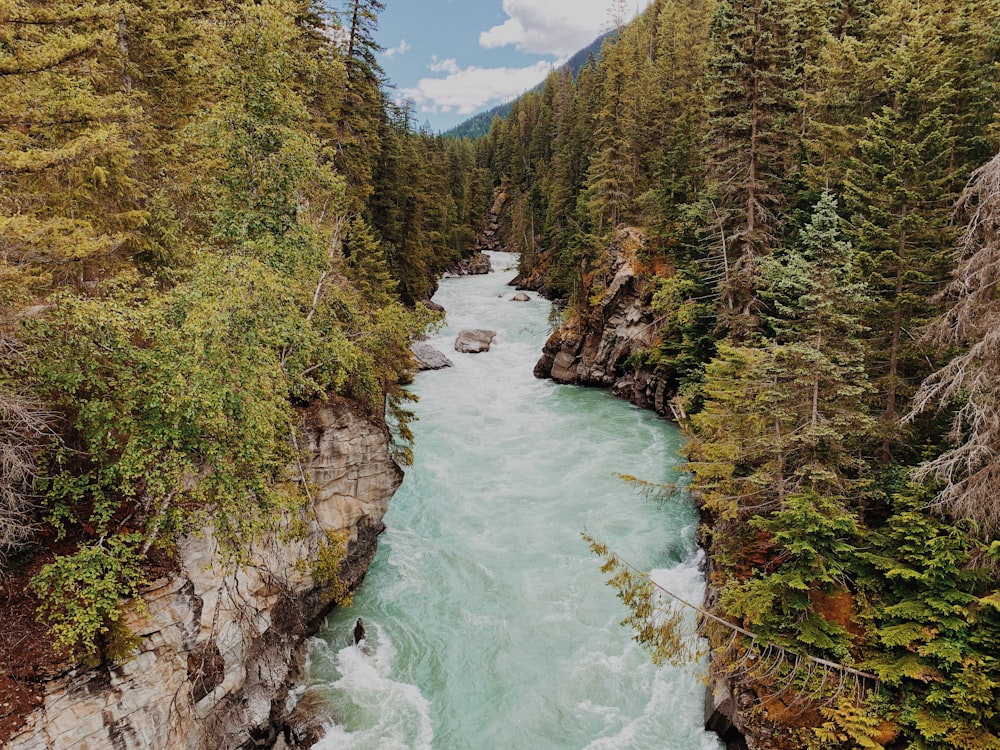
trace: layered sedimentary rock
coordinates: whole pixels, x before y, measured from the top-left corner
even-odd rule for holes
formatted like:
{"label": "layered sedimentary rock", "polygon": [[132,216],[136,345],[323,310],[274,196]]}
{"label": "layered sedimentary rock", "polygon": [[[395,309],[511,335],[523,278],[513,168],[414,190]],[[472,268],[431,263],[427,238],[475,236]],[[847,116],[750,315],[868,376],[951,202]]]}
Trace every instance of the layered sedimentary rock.
{"label": "layered sedimentary rock", "polygon": [[646,299],[643,279],[635,253],[643,240],[636,230],[623,229],[616,243],[611,280],[598,303],[586,318],[573,320],[555,331],[546,342],[542,355],[534,370],[536,377],[549,378],[561,383],[604,387],[641,407],[654,409],[661,414],[669,414],[671,393],[664,378],[651,369],[627,367],[626,362],[630,356],[653,345],[656,341],[657,329]]}
{"label": "layered sedimentary rock", "polygon": [[302,468],[311,481],[313,503],[302,518],[287,521],[304,524],[307,533],[290,542],[281,529],[253,548],[253,564],[238,571],[222,569],[218,564],[211,532],[181,540],[177,571],[154,582],[144,594],[147,614],[133,613],[129,626],[143,638],[137,656],[120,666],[73,670],[45,685],[44,705],[29,716],[6,747],[10,750],[111,750],[175,748],[218,750],[271,745],[292,707],[288,700],[299,644],[316,629],[333,604],[333,587],[313,581],[308,561],[324,543],[342,536],[347,542],[347,554],[340,568],[343,582],[351,587],[359,583],[372,559],[389,501],[403,476],[390,455],[388,430],[352,403],[339,399],[311,407],[303,417],[308,463]]}

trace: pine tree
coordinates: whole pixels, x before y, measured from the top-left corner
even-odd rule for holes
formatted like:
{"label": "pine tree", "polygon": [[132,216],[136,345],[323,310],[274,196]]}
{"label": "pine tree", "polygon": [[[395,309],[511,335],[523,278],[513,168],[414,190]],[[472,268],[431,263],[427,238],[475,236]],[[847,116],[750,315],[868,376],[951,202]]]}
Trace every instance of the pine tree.
{"label": "pine tree", "polygon": [[140,111],[124,73],[126,61],[118,44],[119,14],[117,3],[94,0],[83,4],[65,2],[42,4],[21,0],[6,2],[0,28],[0,77],[6,82],[0,97],[3,134],[0,149],[0,305],[26,304],[38,295],[66,285],[84,286],[125,261],[134,233],[144,218],[135,209],[132,130]]}
{"label": "pine tree", "polygon": [[741,333],[756,326],[755,278],[757,260],[769,252],[781,235],[785,209],[781,193],[782,178],[791,164],[790,151],[796,111],[794,65],[789,39],[787,0],[724,0],[717,6],[710,37],[711,128],[709,189],[712,201],[711,246],[724,315]]}

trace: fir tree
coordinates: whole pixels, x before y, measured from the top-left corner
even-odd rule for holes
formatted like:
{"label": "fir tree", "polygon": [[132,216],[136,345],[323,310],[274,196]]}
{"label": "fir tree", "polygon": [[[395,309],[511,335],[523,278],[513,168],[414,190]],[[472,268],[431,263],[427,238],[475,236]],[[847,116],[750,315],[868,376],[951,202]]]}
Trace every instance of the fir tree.
{"label": "fir tree", "polygon": [[791,163],[790,147],[796,109],[794,63],[789,45],[788,8],[785,0],[723,0],[718,6],[711,27],[709,66],[711,87],[711,154],[709,182],[712,203],[711,247],[725,316],[742,332],[754,327],[756,314],[755,292],[757,260],[768,253],[780,236],[785,210],[781,192],[782,180]]}

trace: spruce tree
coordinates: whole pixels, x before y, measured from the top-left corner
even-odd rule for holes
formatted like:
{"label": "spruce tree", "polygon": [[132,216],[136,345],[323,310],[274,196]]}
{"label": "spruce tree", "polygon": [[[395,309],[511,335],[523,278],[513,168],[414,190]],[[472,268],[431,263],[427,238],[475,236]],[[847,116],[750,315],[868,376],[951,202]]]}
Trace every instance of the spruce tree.
{"label": "spruce tree", "polygon": [[0,97],[2,137],[0,148],[0,242],[2,249],[1,305],[26,304],[45,292],[64,286],[84,287],[127,260],[135,232],[144,219],[136,209],[132,133],[140,115],[136,96],[123,73],[128,65],[118,44],[119,12],[117,3],[94,1],[83,4],[65,2],[42,4],[21,0],[6,3],[0,31],[0,77],[5,82]]}
{"label": "spruce tree", "polygon": [[709,62],[711,93],[709,201],[711,200],[709,242],[725,320],[741,335],[756,326],[757,308],[755,294],[757,260],[768,253],[780,237],[786,215],[781,182],[792,161],[790,151],[795,124],[796,96],[793,55],[789,42],[789,10],[787,0],[723,0],[718,4],[711,28]]}
{"label": "spruce tree", "polygon": [[870,32],[891,43],[880,59],[871,63],[880,67],[887,79],[886,104],[868,118],[845,179],[845,199],[851,210],[857,248],[866,255],[875,297],[872,312],[872,358],[870,370],[877,383],[881,403],[883,436],[878,451],[883,463],[891,460],[898,433],[898,419],[905,411],[914,386],[925,373],[923,353],[909,333],[935,313],[929,298],[944,276],[952,232],[949,221],[954,176],[952,159],[956,140],[955,122],[946,110],[954,92],[951,79],[952,51],[945,47],[940,36],[942,12],[932,4],[914,9],[909,2],[894,2]]}

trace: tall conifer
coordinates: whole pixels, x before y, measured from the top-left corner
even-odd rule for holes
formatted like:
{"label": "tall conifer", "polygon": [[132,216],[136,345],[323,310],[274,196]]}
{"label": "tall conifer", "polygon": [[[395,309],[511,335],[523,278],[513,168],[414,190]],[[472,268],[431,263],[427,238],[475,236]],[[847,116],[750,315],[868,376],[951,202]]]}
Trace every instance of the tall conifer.
{"label": "tall conifer", "polygon": [[791,136],[795,128],[796,97],[793,54],[790,46],[789,11],[787,0],[723,0],[718,4],[711,28],[709,68],[711,114],[709,191],[712,202],[710,240],[724,313],[733,327],[744,331],[756,325],[755,279],[757,259],[767,254],[779,239],[785,218],[782,181],[791,161]]}

